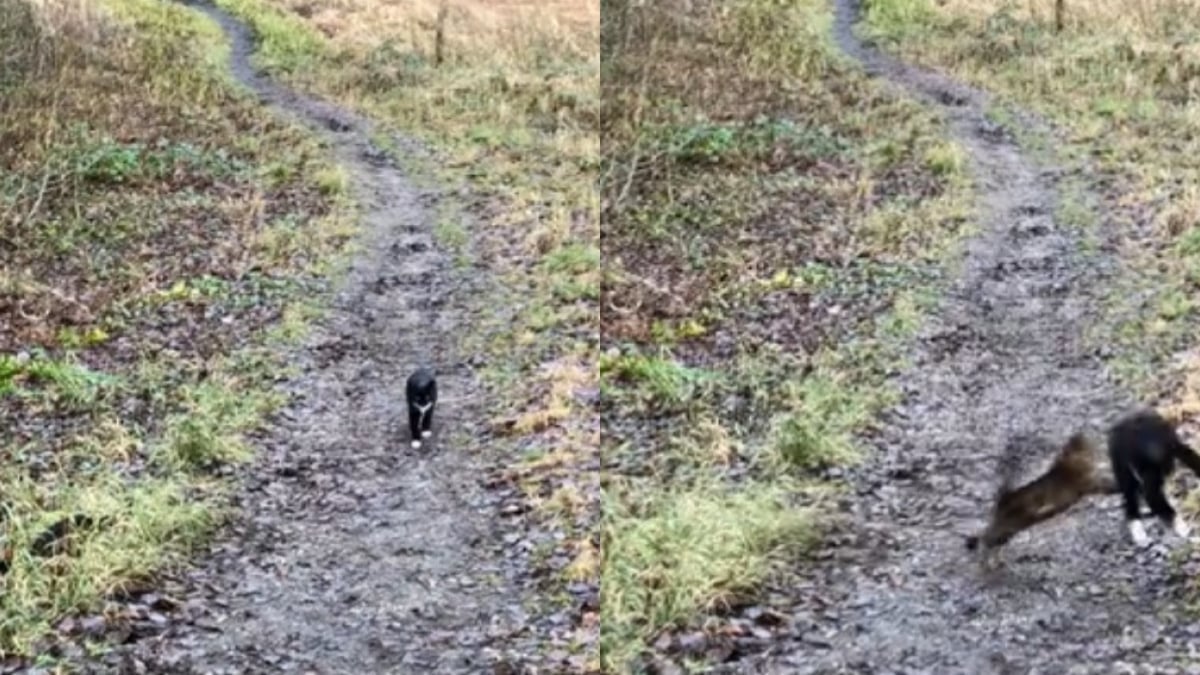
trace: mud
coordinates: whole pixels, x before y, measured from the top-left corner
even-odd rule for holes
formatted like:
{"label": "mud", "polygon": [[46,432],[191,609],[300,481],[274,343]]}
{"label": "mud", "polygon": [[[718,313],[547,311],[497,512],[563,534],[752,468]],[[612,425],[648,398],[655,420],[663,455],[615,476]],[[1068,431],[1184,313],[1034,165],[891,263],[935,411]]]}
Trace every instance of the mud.
{"label": "mud", "polygon": [[[485,282],[472,270],[459,270],[433,240],[434,208],[446,196],[417,188],[382,150],[372,144],[370,123],[337,107],[296,94],[261,76],[250,63],[254,37],[245,26],[210,5],[194,4],[218,22],[231,40],[233,75],[270,106],[320,131],[349,176],[362,211],[360,247],[333,297],[332,306],[291,362],[301,373],[283,385],[292,400],[257,441],[260,457],[239,497],[240,514],[209,555],[181,584],[187,596],[179,619],[159,635],[117,650],[91,669],[107,672],[216,673],[476,673],[488,671],[528,631],[519,566],[511,562],[512,536],[504,540],[494,523],[505,495],[487,488],[485,460],[467,454],[467,439],[481,433],[481,389],[471,365],[477,359],[452,351],[456,336],[473,322],[470,301]],[[440,396],[433,439],[418,450],[409,449],[403,386],[408,373],[425,362],[438,370]],[[401,153],[420,153],[422,148],[399,139]]]}
{"label": "mud", "polygon": [[910,369],[898,379],[904,400],[888,413],[873,439],[869,462],[848,475],[854,498],[846,500],[846,524],[830,534],[830,544],[790,587],[773,590],[792,601],[790,638],[773,642],[767,654],[726,666],[728,672],[799,673],[1054,673],[1193,672],[1200,631],[1181,619],[1184,576],[1196,567],[1186,560],[1178,570],[1167,558],[1171,537],[1155,525],[1156,546],[1136,553],[1123,532],[1118,497],[1091,498],[1064,515],[1015,538],[1002,553],[1002,568],[988,575],[965,552],[964,536],[982,527],[996,483],[996,460],[1010,434],[1043,434],[1057,445],[1078,428],[1097,433],[1136,403],[1111,385],[1103,362],[1082,338],[1118,262],[1105,253],[1115,233],[1098,224],[1099,247],[1083,247],[1080,232],[1054,219],[1062,169],[1038,165],[985,117],[988,96],[939,75],[900,64],[859,40],[851,29],[860,12],[856,0],[838,0],[835,36],[842,49],[868,71],[941,109],[954,137],[969,154],[977,184],[979,231],[964,247],[954,281],[947,284],[939,306],[916,341]]}

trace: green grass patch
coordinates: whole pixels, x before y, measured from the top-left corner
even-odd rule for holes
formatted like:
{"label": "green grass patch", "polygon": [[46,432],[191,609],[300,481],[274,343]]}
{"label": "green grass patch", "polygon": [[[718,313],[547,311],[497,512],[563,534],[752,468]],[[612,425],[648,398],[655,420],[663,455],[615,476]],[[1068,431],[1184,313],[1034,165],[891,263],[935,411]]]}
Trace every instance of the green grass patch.
{"label": "green grass patch", "polygon": [[37,399],[52,403],[61,403],[73,408],[83,408],[95,404],[102,395],[114,389],[118,382],[116,377],[87,368],[72,358],[55,359],[36,351],[32,356],[28,354],[13,356],[0,354],[0,396],[8,396],[20,399]]}
{"label": "green grass patch", "polygon": [[655,494],[652,500],[633,505],[612,498],[606,502],[603,539],[604,561],[601,611],[604,628],[599,649],[610,664],[628,664],[663,628],[684,624],[699,610],[713,609],[738,597],[739,592],[748,594],[765,579],[774,566],[785,562],[788,549],[802,549],[815,539],[814,513],[790,505],[791,493],[781,485],[759,485],[737,491],[716,483],[706,483]]}
{"label": "green grass patch", "polygon": [[715,377],[713,373],[681,365],[664,352],[657,355],[650,355],[635,353],[619,356],[602,358],[600,365],[601,376],[606,382],[623,381],[631,386],[618,388],[606,386],[605,392],[619,399],[623,399],[640,407],[649,407],[660,411],[684,408],[696,400]]}
{"label": "green grass patch", "polygon": [[[14,553],[3,581],[4,593],[0,600],[0,632],[9,650],[25,651],[45,634],[48,617],[63,616],[95,605],[96,599],[112,595],[130,583],[144,581],[162,569],[183,563],[193,547],[204,539],[217,523],[217,515],[206,502],[196,502],[194,486],[168,478],[147,478],[131,485],[125,476],[102,468],[86,476],[67,477],[61,474],[35,481],[5,474],[4,480],[7,517],[5,522],[6,544]],[[28,554],[33,540],[60,519],[85,513],[101,524],[94,527],[71,532],[73,550],[46,559]]]}
{"label": "green grass patch", "polygon": [[305,74],[314,70],[329,52],[326,43],[299,18],[275,8],[263,0],[217,0],[217,6],[250,23],[257,39],[255,58],[260,66],[277,73],[294,74]]}
{"label": "green grass patch", "polygon": [[174,471],[210,470],[223,464],[244,462],[252,457],[252,451],[245,443],[243,434],[255,427],[258,422],[281,402],[278,396],[250,388],[236,379],[218,375],[194,386],[185,392],[180,403],[181,411],[167,421],[166,429],[159,447],[152,449],[150,458]]}
{"label": "green grass patch", "polygon": [[794,409],[784,414],[776,425],[772,438],[776,453],[786,464],[806,469],[813,469],[854,463],[859,456],[852,434],[871,418],[870,399],[823,374],[808,376],[797,384],[791,394]]}

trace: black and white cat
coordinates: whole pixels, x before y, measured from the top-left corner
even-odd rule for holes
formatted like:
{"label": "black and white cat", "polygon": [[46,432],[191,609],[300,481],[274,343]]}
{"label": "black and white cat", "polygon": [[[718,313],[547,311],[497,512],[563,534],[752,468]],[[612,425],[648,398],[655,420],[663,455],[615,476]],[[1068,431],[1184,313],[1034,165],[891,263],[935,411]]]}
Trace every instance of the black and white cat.
{"label": "black and white cat", "polygon": [[1145,546],[1150,542],[1141,520],[1140,501],[1146,501],[1153,516],[1157,517],[1179,537],[1188,539],[1192,530],[1175,510],[1164,491],[1166,481],[1174,471],[1177,459],[1200,477],[1200,456],[1188,445],[1181,440],[1173,426],[1154,410],[1141,410],[1121,419],[1108,432],[1109,452],[1115,479],[1124,500],[1124,513],[1129,535],[1137,547]]}
{"label": "black and white cat", "polygon": [[413,448],[420,448],[422,439],[426,439],[432,436],[432,424],[434,409],[437,398],[436,376],[433,370],[427,367],[421,367],[411,374],[406,383],[406,395],[409,417],[409,422],[411,437],[411,444]]}

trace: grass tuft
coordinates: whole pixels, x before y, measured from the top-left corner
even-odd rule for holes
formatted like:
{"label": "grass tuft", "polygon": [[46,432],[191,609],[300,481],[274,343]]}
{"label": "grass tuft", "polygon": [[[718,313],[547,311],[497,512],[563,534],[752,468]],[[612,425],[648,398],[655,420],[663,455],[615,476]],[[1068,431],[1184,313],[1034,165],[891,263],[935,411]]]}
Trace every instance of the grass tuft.
{"label": "grass tuft", "polygon": [[635,507],[613,499],[606,504],[603,545],[604,557],[601,613],[606,630],[602,632],[601,650],[609,664],[628,664],[662,628],[684,625],[697,610],[711,610],[730,603],[742,593],[751,594],[789,550],[802,549],[815,539],[814,514],[789,505],[789,491],[780,485],[749,491],[734,491],[713,482],[657,494],[652,503],[640,503]]}

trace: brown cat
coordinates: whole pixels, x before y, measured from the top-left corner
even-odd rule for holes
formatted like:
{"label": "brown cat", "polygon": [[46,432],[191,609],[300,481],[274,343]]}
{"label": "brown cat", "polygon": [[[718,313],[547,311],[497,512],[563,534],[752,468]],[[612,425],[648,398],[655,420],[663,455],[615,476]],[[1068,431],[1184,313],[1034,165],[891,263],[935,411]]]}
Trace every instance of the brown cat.
{"label": "brown cat", "polygon": [[1010,444],[1001,466],[1001,484],[996,494],[990,523],[981,534],[966,537],[967,550],[982,548],[985,555],[1003,546],[1018,533],[1065,511],[1086,496],[1094,494],[1115,494],[1118,490],[1113,478],[1097,470],[1098,449],[1083,433],[1076,433],[1069,438],[1052,465],[1045,473],[1029,483],[1016,488],[1011,487],[1017,468],[1015,448]]}

